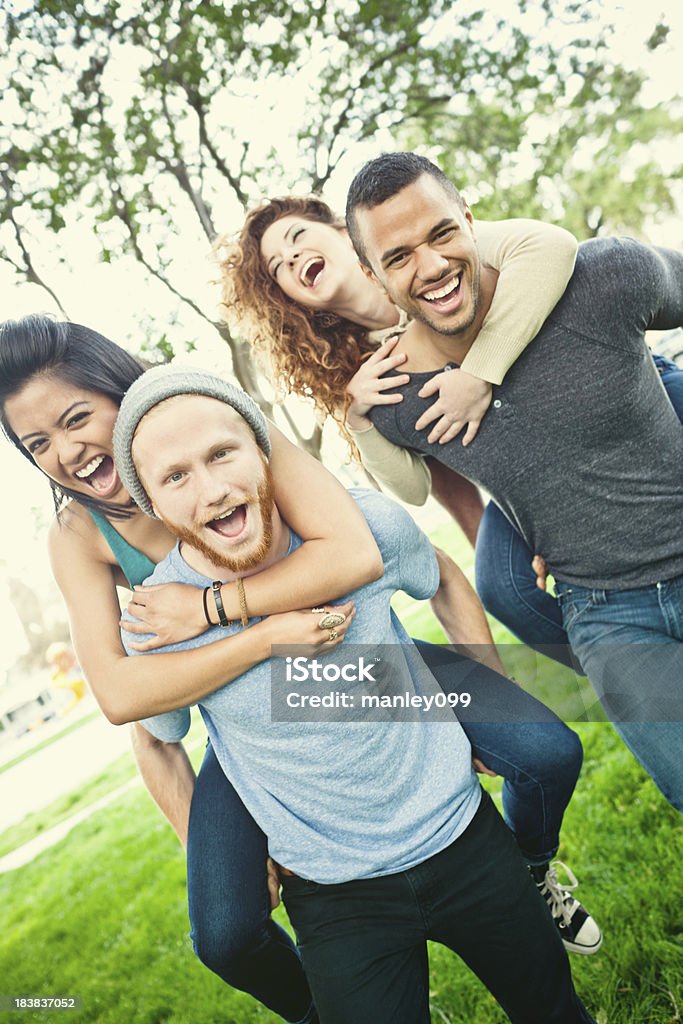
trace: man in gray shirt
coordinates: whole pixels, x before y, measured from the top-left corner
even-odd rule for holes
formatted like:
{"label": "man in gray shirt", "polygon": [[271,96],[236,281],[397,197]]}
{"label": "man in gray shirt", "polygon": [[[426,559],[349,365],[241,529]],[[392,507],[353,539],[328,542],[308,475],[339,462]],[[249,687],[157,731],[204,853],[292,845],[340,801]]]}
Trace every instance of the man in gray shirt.
{"label": "man in gray shirt", "polygon": [[[412,715],[403,722],[372,715],[351,720],[345,706],[326,720],[276,719],[270,705],[283,688],[270,683],[277,666],[265,661],[199,702],[218,760],[253,817],[269,838],[269,853],[291,871],[284,877],[285,903],[301,943],[304,964],[322,1024],[420,1024],[428,1019],[428,937],[457,950],[517,1024],[570,1024],[593,1021],[574,992],[563,942],[505,826],[472,771],[470,746],[458,721],[448,712],[435,721]],[[302,543],[281,518],[272,498],[267,427],[261,413],[241,390],[209,375],[162,366],[140,376],[123,400],[114,436],[117,467],[128,491],[143,509],[158,516],[182,540],[153,573],[151,582],[178,581],[215,590],[273,564]],[[387,498],[370,491],[358,499],[384,558],[384,577],[349,595],[357,610],[340,652],[353,643],[388,657],[405,690],[418,701],[439,690],[389,606],[398,587],[425,599],[436,590],[439,573],[432,547],[407,514]],[[179,740],[189,727],[189,711],[183,708],[144,723],[162,740]],[[182,645],[188,647],[212,642],[222,630],[217,626]],[[336,640],[335,622],[319,624]],[[315,656],[330,669],[329,654]]]}
{"label": "man in gray shirt", "polygon": [[643,338],[646,329],[668,329],[683,323],[683,255],[628,239],[595,240],[580,247],[575,272],[564,296],[533,341],[494,392],[494,400],[472,445],[428,443],[428,431],[414,429],[428,405],[417,393],[436,373],[459,365],[479,332],[496,288],[497,273],[479,260],[472,216],[455,187],[432,162],[410,153],[385,154],[363,167],[352,183],[347,203],[347,225],[364,269],[413,320],[398,346],[409,357],[400,370],[412,375],[399,404],[374,407],[372,421],[393,442],[433,456],[488,490],[531,549],[544,557],[555,578],[569,640],[618,731],[669,801],[683,811],[683,430],[662,386]]}

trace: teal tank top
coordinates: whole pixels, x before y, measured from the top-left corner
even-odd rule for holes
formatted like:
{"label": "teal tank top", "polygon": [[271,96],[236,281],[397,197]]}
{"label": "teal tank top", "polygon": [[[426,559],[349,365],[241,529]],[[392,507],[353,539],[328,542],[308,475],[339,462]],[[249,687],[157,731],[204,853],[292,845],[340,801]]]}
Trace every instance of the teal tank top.
{"label": "teal tank top", "polygon": [[106,518],[91,508],[88,511],[107,542],[116,560],[123,572],[131,588],[142,583],[146,578],[150,576],[157,565],[143,553],[127,542],[118,532]]}

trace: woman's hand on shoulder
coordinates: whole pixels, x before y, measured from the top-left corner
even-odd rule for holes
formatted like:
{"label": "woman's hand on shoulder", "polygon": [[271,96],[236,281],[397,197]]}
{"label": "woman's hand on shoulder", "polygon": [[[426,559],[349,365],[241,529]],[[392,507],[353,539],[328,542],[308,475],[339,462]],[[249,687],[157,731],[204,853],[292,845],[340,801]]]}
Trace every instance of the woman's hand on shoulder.
{"label": "woman's hand on shoulder", "polygon": [[452,440],[467,426],[462,442],[465,447],[475,438],[482,420],[490,405],[492,397],[492,385],[487,381],[472,375],[461,369],[453,369],[437,374],[421,388],[418,394],[422,398],[429,398],[438,393],[438,398],[417,421],[415,425],[416,430],[423,430],[436,421],[428,436],[428,442],[444,444]]}
{"label": "woman's hand on shoulder", "polygon": [[121,621],[120,625],[130,634],[155,634],[152,638],[142,642],[131,643],[130,647],[139,652],[145,652],[193,638],[208,629],[204,614],[202,590],[189,584],[175,583],[165,583],[156,585],[136,586],[126,610],[136,621]]}
{"label": "woman's hand on shoulder", "polygon": [[346,391],[352,400],[347,410],[346,423],[351,430],[362,431],[372,426],[367,414],[374,405],[395,404],[403,400],[400,394],[386,395],[385,391],[407,384],[410,379],[408,374],[387,377],[383,376],[404,363],[407,357],[404,353],[393,353],[400,336],[387,339],[370,357],[365,360],[349,382]]}

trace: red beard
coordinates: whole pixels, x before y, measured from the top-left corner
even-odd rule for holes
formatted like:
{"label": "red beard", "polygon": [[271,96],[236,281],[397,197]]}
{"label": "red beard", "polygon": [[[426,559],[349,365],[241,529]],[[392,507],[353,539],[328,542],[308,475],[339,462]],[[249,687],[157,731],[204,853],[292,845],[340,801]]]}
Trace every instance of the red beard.
{"label": "red beard", "polygon": [[167,519],[160,517],[165,526],[181,541],[187,544],[216,566],[227,569],[230,573],[241,574],[257,567],[264,561],[270,549],[272,538],[272,520],[273,490],[272,473],[267,462],[263,457],[264,471],[262,480],[258,486],[256,496],[248,496],[240,503],[247,506],[248,514],[253,514],[250,510],[259,511],[262,527],[261,536],[256,546],[242,556],[230,557],[217,543],[215,547],[206,534],[210,534],[203,523],[192,527],[183,527]]}

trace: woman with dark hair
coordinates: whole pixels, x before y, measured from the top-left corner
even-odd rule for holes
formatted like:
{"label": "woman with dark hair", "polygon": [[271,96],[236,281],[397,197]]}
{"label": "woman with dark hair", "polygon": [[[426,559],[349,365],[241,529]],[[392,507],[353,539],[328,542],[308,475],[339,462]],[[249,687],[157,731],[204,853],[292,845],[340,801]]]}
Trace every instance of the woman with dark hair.
{"label": "woman with dark hair", "polygon": [[[68,607],[75,650],[97,700],[109,719],[120,724],[192,703],[270,657],[272,644],[309,644],[326,651],[340,643],[354,613],[351,603],[340,606],[348,620],[337,629],[338,639],[330,641],[309,611],[288,611],[323,603],[382,575],[381,561],[371,533],[352,499],[327,471],[271,427],[274,497],[287,522],[308,540],[299,551],[244,584],[250,613],[268,617],[241,633],[200,650],[128,659],[121,646],[116,584],[139,586],[176,542],[160,521],[148,518],[132,502],[121,484],[112,457],[112,431],[123,394],[143,370],[135,358],[93,330],[39,316],[0,325],[0,415],[4,432],[19,451],[49,478],[58,515],[48,537],[53,570]],[[271,921],[266,872],[267,843],[222,772],[209,744],[197,781],[181,744],[159,745],[143,727],[135,725],[134,747],[144,778],[187,849],[190,914],[196,953],[225,981],[254,995],[289,1020],[305,1020],[312,1002],[296,949],[286,933]],[[146,649],[195,635],[208,628],[201,591],[179,585],[154,589],[161,612],[145,609],[145,590],[136,590],[129,610],[148,616],[142,632],[157,628],[157,641],[139,646]],[[233,620],[241,614],[235,585],[221,586],[224,611]],[[212,622],[219,621],[213,597],[208,596],[207,615]],[[297,479],[297,500],[293,500],[291,480]]]}
{"label": "woman with dark hair", "polygon": [[[117,407],[131,383],[143,372],[143,368],[135,358],[94,331],[76,324],[61,324],[46,317],[30,316],[19,322],[9,321],[2,325],[3,346],[0,350],[1,367],[0,374],[0,419],[5,435],[31,464],[37,465],[34,453],[41,450],[40,438],[34,438],[27,446],[18,438],[5,414],[5,401],[21,391],[32,378],[42,376],[49,380],[55,377],[107,398]],[[116,475],[111,456],[106,456],[88,477],[89,491],[76,491],[48,476],[57,516],[71,498],[90,510],[105,512],[110,519],[129,519],[135,515],[136,509],[128,504],[115,505],[107,501],[109,489]]]}

